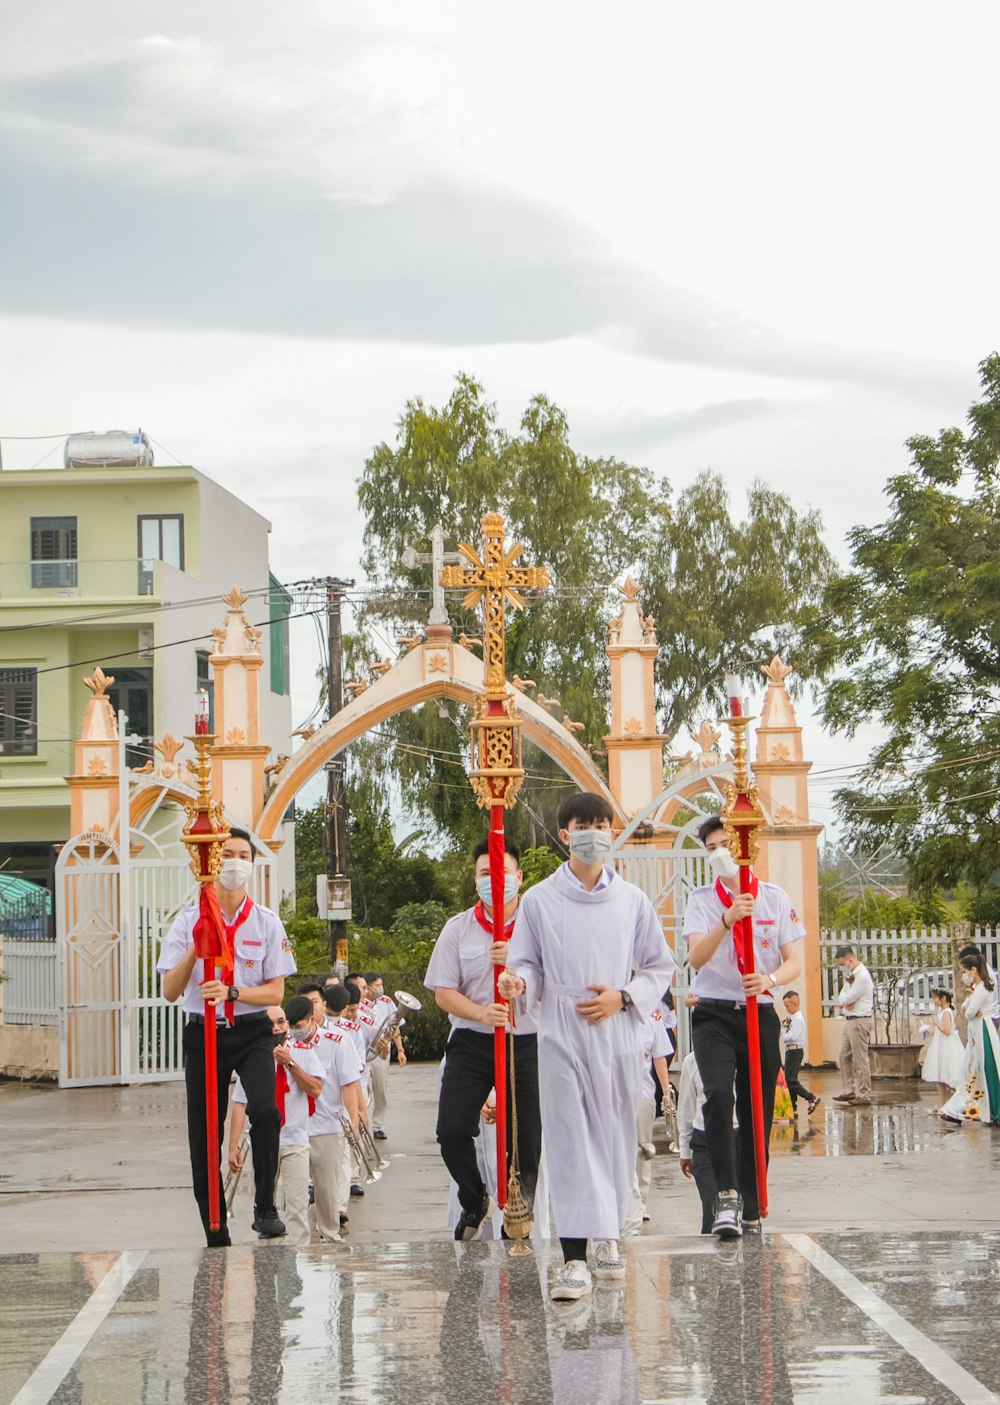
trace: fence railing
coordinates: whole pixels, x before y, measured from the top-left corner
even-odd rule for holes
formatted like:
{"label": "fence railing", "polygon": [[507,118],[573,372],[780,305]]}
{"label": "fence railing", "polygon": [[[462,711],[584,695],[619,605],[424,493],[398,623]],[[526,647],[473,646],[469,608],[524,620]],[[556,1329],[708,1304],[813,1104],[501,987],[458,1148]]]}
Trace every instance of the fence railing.
{"label": "fence railing", "polygon": [[984,952],[988,964],[996,971],[1000,952],[1000,934],[993,928],[971,928],[962,923],[960,933],[951,927],[872,931],[822,930],[820,940],[823,1017],[838,1015],[843,976],[834,956],[839,947],[849,946],[871,973],[875,989],[875,1042],[910,1042],[918,1037],[918,1021],[932,1013],[931,989],[942,988],[954,992],[954,964],[957,947],[974,942]]}
{"label": "fence railing", "polygon": [[56,944],[54,940],[8,940],[0,933],[0,962],[3,978],[0,995],[3,1023],[10,1025],[58,1025],[58,980]]}

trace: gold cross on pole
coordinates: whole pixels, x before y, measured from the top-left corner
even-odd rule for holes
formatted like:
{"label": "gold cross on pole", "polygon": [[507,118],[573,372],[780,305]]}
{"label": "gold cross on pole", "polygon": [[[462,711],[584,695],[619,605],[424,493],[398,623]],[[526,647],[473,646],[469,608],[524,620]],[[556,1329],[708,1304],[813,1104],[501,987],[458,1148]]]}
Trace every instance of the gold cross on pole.
{"label": "gold cross on pole", "polygon": [[471,725],[472,741],[472,768],[470,779],[480,807],[512,806],[525,772],[521,764],[521,726],[513,696],[508,698],[505,674],[505,611],[507,603],[520,610],[526,605],[520,590],[545,588],[550,582],[546,567],[513,566],[523,547],[519,543],[504,549],[504,516],[492,512],[482,517],[483,549],[481,558],[469,544],[460,544],[458,549],[472,569],[452,565],[441,570],[439,581],[445,588],[466,588],[465,606],[483,606],[484,696],[477,700]]}
{"label": "gold cross on pole", "polygon": [[441,585],[447,588],[467,588],[463,604],[470,608],[483,603],[484,637],[484,677],[487,699],[503,699],[506,693],[505,664],[505,608],[508,603],[518,610],[526,606],[520,590],[548,587],[549,573],[546,567],[513,566],[523,549],[522,544],[517,543],[504,550],[504,517],[496,513],[488,513],[482,519],[483,545],[482,558],[469,544],[459,543],[458,551],[470,564],[471,570],[461,566],[443,567],[440,576]]}

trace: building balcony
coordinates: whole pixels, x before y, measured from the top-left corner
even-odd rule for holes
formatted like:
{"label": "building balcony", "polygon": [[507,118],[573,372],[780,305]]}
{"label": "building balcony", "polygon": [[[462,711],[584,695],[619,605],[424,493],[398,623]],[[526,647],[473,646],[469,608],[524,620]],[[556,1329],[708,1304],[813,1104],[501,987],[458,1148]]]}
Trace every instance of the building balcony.
{"label": "building balcony", "polygon": [[160,600],[162,596],[161,574],[164,563],[151,559],[121,558],[115,559],[0,562],[0,608],[43,603],[116,599]]}

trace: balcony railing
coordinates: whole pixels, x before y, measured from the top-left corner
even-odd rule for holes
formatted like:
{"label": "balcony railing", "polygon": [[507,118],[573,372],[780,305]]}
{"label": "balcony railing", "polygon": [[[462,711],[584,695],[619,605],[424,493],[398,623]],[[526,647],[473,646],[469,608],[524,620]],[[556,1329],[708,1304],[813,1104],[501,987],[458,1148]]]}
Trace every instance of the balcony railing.
{"label": "balcony railing", "polygon": [[67,599],[122,598],[159,598],[161,561],[131,558],[6,562],[0,563],[0,602]]}

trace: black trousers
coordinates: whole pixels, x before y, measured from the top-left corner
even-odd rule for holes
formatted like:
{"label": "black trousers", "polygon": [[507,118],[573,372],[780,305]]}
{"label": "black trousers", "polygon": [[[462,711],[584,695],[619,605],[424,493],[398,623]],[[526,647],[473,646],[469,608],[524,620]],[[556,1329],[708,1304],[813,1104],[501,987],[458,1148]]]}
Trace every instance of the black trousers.
{"label": "black trousers", "polygon": [[704,1132],[693,1127],[691,1135],[692,1175],[699,1193],[702,1207],[701,1234],[711,1234],[714,1220],[714,1208],[718,1189],[709,1156]]}
{"label": "black trousers", "polygon": [[209,1245],[229,1244],[226,1208],[222,1194],[221,1153],[232,1073],[237,1072],[246,1093],[255,1184],[255,1211],[265,1212],[274,1208],[274,1190],[279,1154],[280,1116],[275,1101],[275,1069],[270,1020],[263,1014],[236,1020],[235,1026],[219,1025],[217,1035],[217,1083],[220,1171],[220,1229],[213,1232],[209,1227],[208,1204],[208,1159],[206,1135],[204,1025],[188,1021],[184,1030],[185,1072],[189,1145],[194,1193]]}
{"label": "black trousers", "polygon": [[797,1099],[802,1098],[808,1103],[814,1102],[814,1095],[799,1081],[799,1075],[804,1057],[804,1049],[791,1048],[785,1050],[785,1078],[791,1096],[794,1110]]}
{"label": "black trousers", "polygon": [[[459,1201],[464,1211],[478,1212],[486,1191],[477,1161],[474,1138],[479,1135],[481,1110],[494,1086],[493,1036],[469,1030],[455,1029],[448,1042],[440,1096],[436,1133],[445,1165],[458,1188]],[[529,1207],[533,1204],[541,1149],[541,1123],[538,1089],[537,1035],[525,1034],[513,1038],[517,1103],[518,1143],[521,1187]],[[510,1114],[509,1071],[507,1132],[508,1164],[512,1150],[512,1118]]]}
{"label": "black trousers", "polygon": [[[706,1095],[704,1115],[706,1144],[717,1186],[721,1189],[737,1188],[742,1196],[745,1219],[759,1219],[752,1122],[745,1007],[701,1002],[692,1011],[693,1048]],[[781,1066],[779,1040],[780,1022],[772,1005],[758,1005],[765,1141],[765,1156],[768,1150],[778,1072]],[[734,1083],[738,1130],[733,1129]]]}

